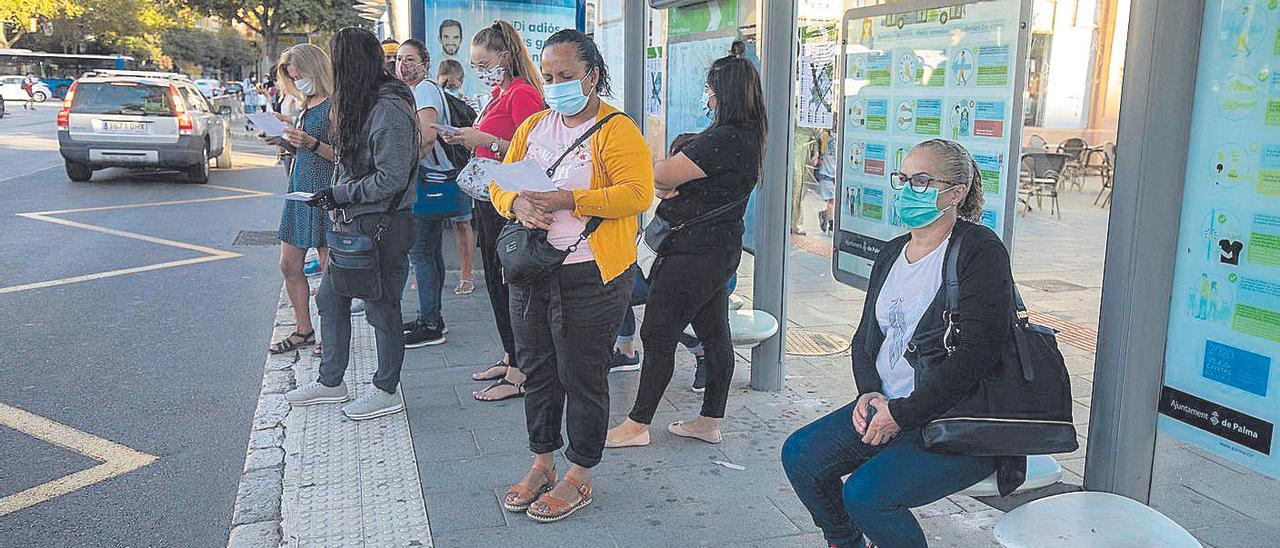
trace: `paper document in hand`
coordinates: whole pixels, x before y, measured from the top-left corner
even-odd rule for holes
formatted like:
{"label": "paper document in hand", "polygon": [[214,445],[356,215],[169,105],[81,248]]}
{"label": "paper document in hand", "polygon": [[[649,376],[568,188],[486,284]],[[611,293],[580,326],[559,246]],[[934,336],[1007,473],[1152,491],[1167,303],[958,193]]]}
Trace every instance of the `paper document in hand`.
{"label": "paper document in hand", "polygon": [[275,117],[275,113],[256,113],[247,115],[250,122],[256,127],[270,137],[277,137],[283,135],[285,130],[289,125]]}
{"label": "paper document in hand", "polygon": [[298,201],[308,201],[313,197],[313,193],[303,192],[292,192],[284,195],[285,200]]}
{"label": "paper document in hand", "polygon": [[558,190],[548,177],[545,170],[532,159],[526,159],[521,161],[508,164],[500,164],[488,165],[484,167],[486,175],[495,182],[504,190],[511,192],[529,191],[546,192]]}

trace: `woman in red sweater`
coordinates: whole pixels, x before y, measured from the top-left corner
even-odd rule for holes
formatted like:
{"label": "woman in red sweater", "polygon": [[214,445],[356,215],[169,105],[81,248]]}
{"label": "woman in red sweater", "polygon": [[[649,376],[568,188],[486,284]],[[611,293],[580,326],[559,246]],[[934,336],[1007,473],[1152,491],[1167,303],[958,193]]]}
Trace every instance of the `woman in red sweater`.
{"label": "woman in red sweater", "polygon": [[[502,161],[517,127],[531,115],[546,109],[542,96],[540,70],[533,62],[522,38],[508,21],[499,20],[474,35],[470,56],[472,68],[481,81],[493,88],[490,99],[474,127],[462,129],[458,135],[444,137],[446,142],[474,148],[476,156]],[[502,360],[472,376],[476,381],[497,381],[485,389],[472,394],[479,401],[498,401],[524,395],[523,385],[525,377],[513,363],[514,343],[509,312],[508,289],[502,277],[496,246],[498,234],[508,220],[498,214],[490,203],[477,202],[474,213],[479,229],[478,237],[485,274],[486,285],[504,351]]]}

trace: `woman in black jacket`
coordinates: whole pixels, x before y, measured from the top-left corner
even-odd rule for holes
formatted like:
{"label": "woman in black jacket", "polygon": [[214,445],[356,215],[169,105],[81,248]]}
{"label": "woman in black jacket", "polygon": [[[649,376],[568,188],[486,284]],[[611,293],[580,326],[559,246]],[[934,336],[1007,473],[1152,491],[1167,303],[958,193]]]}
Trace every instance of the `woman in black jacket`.
{"label": "woman in black jacket", "polygon": [[[956,142],[934,139],[915,146],[891,178],[899,218],[911,232],[885,244],[873,265],[862,319],[852,341],[852,367],[859,394],[855,401],[803,427],[789,437],[782,449],[782,462],[793,487],[832,547],[862,547],[865,539],[882,547],[926,547],[925,537],[909,509],[939,500],[987,477],[996,469],[996,459],[935,453],[925,450],[920,428],[969,395],[997,363],[1010,329],[1009,321],[1013,300],[1008,251],[994,232],[978,224],[983,205],[981,173],[968,151]],[[945,342],[943,271],[947,256],[957,252],[960,307],[955,334]],[[959,249],[949,249],[954,235],[966,234]],[[928,365],[917,368],[923,355]],[[841,476],[851,475],[841,487]]]}

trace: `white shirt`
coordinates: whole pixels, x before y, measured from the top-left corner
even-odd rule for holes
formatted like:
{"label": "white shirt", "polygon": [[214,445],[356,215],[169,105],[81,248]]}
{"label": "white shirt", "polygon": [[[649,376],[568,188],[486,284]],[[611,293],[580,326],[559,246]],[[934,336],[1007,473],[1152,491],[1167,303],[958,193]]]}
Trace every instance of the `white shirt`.
{"label": "white shirt", "polygon": [[876,319],[884,336],[884,340],[876,357],[876,368],[881,378],[884,395],[891,399],[906,397],[914,391],[915,381],[914,370],[905,358],[904,354],[920,320],[937,295],[942,283],[944,261],[950,235],[938,247],[915,263],[907,261],[905,246],[892,266],[875,303]]}
{"label": "white shirt", "polygon": [[[428,108],[435,110],[437,117],[437,123],[441,125],[452,125],[450,119],[446,101],[443,95],[443,89],[433,81],[425,79],[413,87],[412,91],[416,102],[416,107],[419,111]],[[420,160],[420,165],[429,170],[428,177],[435,179],[443,180],[443,173],[450,171],[453,167],[443,148],[443,139],[438,138],[432,150]]]}

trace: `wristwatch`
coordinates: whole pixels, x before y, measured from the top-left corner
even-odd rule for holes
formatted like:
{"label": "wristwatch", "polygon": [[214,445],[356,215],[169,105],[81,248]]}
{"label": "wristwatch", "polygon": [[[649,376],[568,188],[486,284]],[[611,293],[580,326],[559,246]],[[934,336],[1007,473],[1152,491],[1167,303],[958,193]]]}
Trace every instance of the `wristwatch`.
{"label": "wristwatch", "polygon": [[500,147],[501,139],[496,137],[489,147],[489,148],[495,155],[500,153]]}
{"label": "wristwatch", "polygon": [[318,149],[321,143],[318,139],[313,138],[313,141],[311,145],[306,147],[313,152],[318,152]]}

